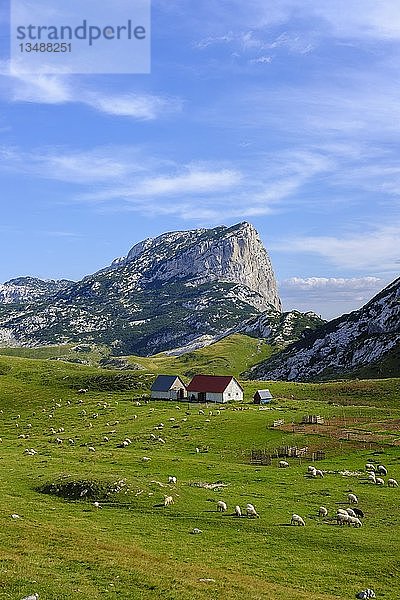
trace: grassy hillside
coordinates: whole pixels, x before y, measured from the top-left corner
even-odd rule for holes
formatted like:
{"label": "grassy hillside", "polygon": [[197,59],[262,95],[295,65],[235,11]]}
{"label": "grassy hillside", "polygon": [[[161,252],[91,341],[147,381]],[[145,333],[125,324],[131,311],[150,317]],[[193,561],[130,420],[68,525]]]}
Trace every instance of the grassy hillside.
{"label": "grassy hillside", "polygon": [[[274,600],[346,600],[364,587],[374,587],[378,598],[400,598],[398,547],[400,517],[398,489],[368,485],[363,470],[366,461],[386,463],[390,475],[400,481],[398,380],[343,382],[322,385],[277,383],[267,384],[279,398],[266,411],[252,405],[218,407],[193,405],[162,402],[139,403],[132,401],[146,391],[152,376],[142,371],[118,372],[60,362],[0,356],[1,457],[0,493],[0,599],[15,600],[35,591],[48,600],[96,600],[103,597],[149,600],[263,599]],[[285,444],[324,450],[327,457],[317,465],[326,472],[324,479],[305,478],[308,459],[289,459],[290,469],[279,469],[276,460],[268,468],[249,464],[252,449],[272,450]],[[362,529],[337,526],[332,518],[339,506],[344,507],[348,490],[354,490],[366,515]],[[321,414],[334,423],[342,420],[344,437],[331,426],[320,432],[291,425],[300,423],[303,414]],[[237,518],[232,515],[236,503],[244,507],[248,501],[256,506],[260,519]],[[292,512],[304,516],[306,528],[289,527]],[[368,441],[359,442],[345,432],[365,430]],[[316,516],[321,503],[330,510],[327,520]],[[228,513],[216,512],[217,500],[228,502]],[[246,401],[259,384],[245,382]],[[75,391],[85,380],[91,390],[82,396]],[[174,505],[163,507],[164,495],[173,495]],[[283,418],[287,426],[272,428],[274,419]],[[178,477],[177,486],[167,484],[169,474]],[[126,436],[133,442],[124,448],[119,447]],[[196,526],[203,532],[197,535],[191,533]],[[218,483],[214,489],[201,486]],[[32,447],[34,455],[24,453]]]}

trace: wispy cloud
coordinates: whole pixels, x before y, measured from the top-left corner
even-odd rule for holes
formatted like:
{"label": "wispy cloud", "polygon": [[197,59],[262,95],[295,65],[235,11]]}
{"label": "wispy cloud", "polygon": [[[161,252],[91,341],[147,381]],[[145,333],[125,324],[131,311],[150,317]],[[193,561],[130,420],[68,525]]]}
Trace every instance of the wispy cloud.
{"label": "wispy cloud", "polygon": [[315,236],[295,237],[285,240],[285,243],[278,243],[272,244],[275,250],[286,253],[307,254],[318,255],[326,259],[332,264],[339,268],[360,271],[366,270],[378,272],[390,271],[395,272],[399,270],[400,260],[400,224],[393,224],[370,228],[364,228],[362,232],[354,235],[332,236]]}
{"label": "wispy cloud", "polygon": [[289,310],[294,308],[305,311],[313,310],[319,314],[323,313],[324,318],[333,318],[347,312],[358,309],[366,303],[389,283],[391,279],[371,276],[342,278],[332,277],[294,277],[281,281],[279,285],[280,293],[285,309]]}
{"label": "wispy cloud", "polygon": [[82,83],[79,78],[66,75],[41,74],[31,75],[15,71],[9,71],[7,65],[3,64],[0,74],[2,79],[1,93],[8,101],[23,103],[54,104],[65,104],[72,103],[84,105],[104,114],[146,121],[165,117],[180,112],[184,106],[181,98],[150,94],[137,91],[115,93],[111,94],[98,89],[94,89]]}

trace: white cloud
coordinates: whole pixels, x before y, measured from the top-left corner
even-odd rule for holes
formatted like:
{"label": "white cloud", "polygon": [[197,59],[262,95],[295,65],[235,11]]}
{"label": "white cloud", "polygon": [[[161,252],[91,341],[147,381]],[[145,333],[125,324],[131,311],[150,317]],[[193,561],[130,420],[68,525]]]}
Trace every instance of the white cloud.
{"label": "white cloud", "polygon": [[0,72],[3,82],[2,88],[4,96],[14,102],[20,102],[44,104],[59,104],[74,103],[88,106],[99,112],[114,116],[127,117],[139,120],[155,120],[181,111],[183,105],[181,100],[177,98],[137,92],[109,94],[98,89],[94,90],[82,85],[79,78],[68,75],[43,74],[31,75],[14,70],[9,72],[8,66],[3,64]]}
{"label": "white cloud", "polygon": [[301,254],[309,253],[323,257],[339,268],[356,270],[370,270],[378,272],[391,271],[398,272],[400,261],[400,225],[394,224],[372,228],[366,228],[360,233],[341,237],[327,236],[309,236],[286,239],[284,243],[274,243],[274,249],[281,252]]}
{"label": "white cloud", "polygon": [[314,290],[343,290],[353,292],[356,290],[363,290],[380,289],[383,283],[383,279],[371,276],[366,277],[352,278],[322,277],[310,277],[306,278],[296,277],[289,278],[281,282],[281,287],[287,290],[305,290],[309,291]]}
{"label": "white cloud", "polygon": [[332,277],[294,277],[281,281],[279,287],[281,296],[285,310],[297,309],[303,311],[313,311],[327,319],[333,318],[357,309],[365,304],[390,283],[390,279],[371,276],[342,278]]}

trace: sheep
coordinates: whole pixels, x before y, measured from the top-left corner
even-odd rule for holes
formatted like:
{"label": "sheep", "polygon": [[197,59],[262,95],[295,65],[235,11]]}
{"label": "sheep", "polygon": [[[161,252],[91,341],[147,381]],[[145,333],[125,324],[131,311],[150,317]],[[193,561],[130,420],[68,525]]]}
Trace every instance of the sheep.
{"label": "sheep", "polygon": [[317,469],[314,466],[310,465],[309,465],[307,470],[309,474],[310,473],[311,473],[315,471]]}
{"label": "sheep", "polygon": [[196,446],[195,451],[196,453],[200,453],[200,449],[197,447]]}
{"label": "sheep", "polygon": [[352,493],[349,493],[347,497],[350,504],[358,504],[358,499],[356,495]]}
{"label": "sheep", "polygon": [[396,479],[390,478],[387,483],[388,483],[388,487],[399,487],[398,482],[397,483]]}
{"label": "sheep", "polygon": [[101,504],[97,501],[96,500],[93,504],[94,507],[100,509],[98,508],[103,508],[99,505]]}
{"label": "sheep", "polygon": [[103,441],[105,442],[109,442],[109,438],[106,436],[104,436]]}
{"label": "sheep", "polygon": [[203,410],[201,408],[198,412],[200,413],[198,414],[204,415],[205,414]]}
{"label": "sheep", "polygon": [[177,478],[174,476],[169,476],[168,479],[168,483],[175,484],[177,483]]}
{"label": "sheep", "polygon": [[296,514],[293,514],[291,520],[290,524],[292,525],[305,526],[305,523],[302,517]]}
{"label": "sheep", "polygon": [[368,481],[374,483],[372,484],[376,484],[376,477],[374,472],[372,473],[368,476]]}
{"label": "sheep", "polygon": [[323,472],[321,470],[317,470],[316,468],[314,476],[315,477],[319,476],[321,478],[325,477],[324,476]]}
{"label": "sheep", "polygon": [[279,465],[277,465],[281,468],[285,468],[289,467],[289,463],[287,461],[281,460],[280,462],[279,460]]}
{"label": "sheep", "polygon": [[172,505],[174,502],[173,497],[171,496],[164,496],[164,506],[166,507]]}
{"label": "sheep", "polygon": [[91,452],[95,452],[96,451],[94,447],[92,446],[88,446],[88,450]]}
{"label": "sheep", "polygon": [[356,598],[359,600],[367,600],[371,598],[376,598],[376,596],[373,590],[369,588],[366,589],[361,591],[357,594],[356,593]]}
{"label": "sheep", "polygon": [[364,518],[364,512],[360,509],[354,506],[353,511],[358,518]]}
{"label": "sheep", "polygon": [[227,510],[227,504],[223,501],[218,501],[217,504],[217,511],[222,512],[226,512]]}
{"label": "sheep", "polygon": [[202,532],[203,531],[198,528],[194,528],[191,533],[194,534],[201,534]]}
{"label": "sheep", "polygon": [[62,439],[57,437],[55,440],[55,443],[59,444],[59,445],[63,443],[63,440]]}
{"label": "sheep", "polygon": [[385,482],[383,478],[379,477],[377,477],[376,480],[376,485],[385,485]]}
{"label": "sheep", "polygon": [[239,505],[236,505],[235,508],[235,514],[237,517],[241,517],[242,515],[241,509]]}
{"label": "sheep", "polygon": [[344,514],[344,515],[348,514],[347,511],[347,510],[339,508],[338,510],[337,508],[337,514]]}
{"label": "sheep", "polygon": [[325,506],[320,506],[322,507],[319,507],[318,515],[322,517],[326,517],[328,515],[328,511]]}
{"label": "sheep", "polygon": [[349,508],[347,509],[346,510],[347,514],[352,517],[356,518],[356,515],[353,509]]}
{"label": "sheep", "polygon": [[362,522],[356,517],[350,516],[349,514],[349,525],[353,525],[355,527],[362,527]]}
{"label": "sheep", "polygon": [[350,516],[346,513],[338,512],[336,517],[338,525],[340,525],[340,526],[346,523],[349,524]]}
{"label": "sheep", "polygon": [[38,600],[39,598],[39,594],[37,593],[32,594],[34,595],[30,595],[23,598],[22,600]]}
{"label": "sheep", "polygon": [[251,517],[256,517],[258,518],[259,516],[253,504],[248,503],[246,506],[246,511],[248,516]]}
{"label": "sheep", "polygon": [[370,463],[367,463],[365,466],[365,470],[370,471],[376,472],[375,471],[376,469],[374,465]]}
{"label": "sheep", "polygon": [[150,458],[146,456],[145,455],[142,459],[143,462],[147,462],[151,461],[151,458]]}
{"label": "sheep", "polygon": [[385,466],[381,465],[378,465],[377,470],[378,474],[386,476],[388,472]]}
{"label": "sheep", "polygon": [[72,446],[75,442],[74,439],[70,438],[69,437],[68,441]]}

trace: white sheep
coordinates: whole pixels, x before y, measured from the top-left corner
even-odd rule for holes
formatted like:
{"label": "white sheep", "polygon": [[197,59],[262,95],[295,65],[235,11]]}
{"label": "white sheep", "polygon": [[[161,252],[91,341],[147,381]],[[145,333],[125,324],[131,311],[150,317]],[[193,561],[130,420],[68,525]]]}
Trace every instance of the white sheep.
{"label": "white sheep", "polygon": [[147,462],[151,461],[151,458],[146,456],[145,455],[142,459],[143,462]]}
{"label": "white sheep", "polygon": [[248,516],[255,517],[259,517],[259,516],[253,504],[248,503],[246,506],[246,512]]}
{"label": "white sheep", "polygon": [[38,600],[39,598],[39,594],[37,593],[32,594],[34,595],[30,595],[23,598],[22,600]]}
{"label": "white sheep", "polygon": [[94,447],[92,446],[88,446],[88,450],[91,452],[95,452],[96,451]]}
{"label": "white sheep", "polygon": [[239,505],[236,505],[235,508],[235,514],[237,517],[241,517],[242,515],[241,509]]}
{"label": "white sheep", "polygon": [[174,476],[169,476],[168,479],[168,483],[176,484],[177,482],[177,478]]}
{"label": "white sheep", "polygon": [[356,514],[355,514],[354,510],[351,509],[351,508],[347,508],[349,509],[346,509],[347,514],[352,517],[356,518]]}
{"label": "white sheep", "polygon": [[285,468],[289,467],[289,463],[286,461],[283,460],[279,461],[279,467],[281,468]]}
{"label": "white sheep", "polygon": [[353,525],[355,527],[362,527],[362,522],[356,517],[350,516],[349,514],[349,525]]}
{"label": "white sheep", "polygon": [[388,472],[385,466],[381,465],[378,465],[377,468],[377,472],[382,475],[386,476]]}
{"label": "white sheep", "polygon": [[322,478],[324,477],[324,476],[323,472],[321,470],[317,470],[316,468],[314,477],[320,476],[318,477]]}
{"label": "white sheep", "polygon": [[315,471],[317,469],[314,466],[310,465],[309,465],[307,470],[309,474],[310,473],[311,473]]}
{"label": "white sheep", "polygon": [[203,531],[198,528],[194,528],[191,533],[194,534],[201,534],[202,532]]}
{"label": "white sheep", "polygon": [[370,471],[376,472],[375,471],[376,469],[374,465],[370,463],[367,463],[365,466],[365,470]]}
{"label": "white sheep", "polygon": [[358,499],[356,495],[352,493],[349,493],[347,497],[350,504],[358,504]]}
{"label": "white sheep", "polygon": [[385,484],[385,482],[383,478],[379,477],[377,477],[376,480],[376,485],[379,485],[384,486]]}
{"label": "white sheep", "polygon": [[388,483],[388,487],[399,487],[398,482],[397,483],[396,479],[390,478],[387,483]]}
{"label": "white sheep", "polygon": [[171,496],[164,496],[164,506],[166,507],[172,505],[174,502],[173,497]]}
{"label": "white sheep", "polygon": [[102,508],[101,507],[100,503],[97,501],[96,500],[93,504],[94,507],[98,509]]}
{"label": "white sheep", "polygon": [[218,501],[217,504],[217,511],[222,512],[226,512],[227,510],[227,504],[223,501]]}
{"label": "white sheep", "polygon": [[296,514],[293,514],[291,519],[291,523],[292,525],[305,526],[305,523],[302,517]]}
{"label": "white sheep", "polygon": [[368,481],[374,484],[376,484],[376,477],[374,472],[372,472],[368,477]]}
{"label": "white sheep", "polygon": [[336,517],[338,525],[342,525],[345,523],[349,524],[350,516],[346,511],[346,513],[338,512]]}
{"label": "white sheep", "polygon": [[328,515],[328,511],[325,506],[321,506],[320,508],[319,506],[319,510],[318,512],[319,516],[324,517],[326,517]]}

